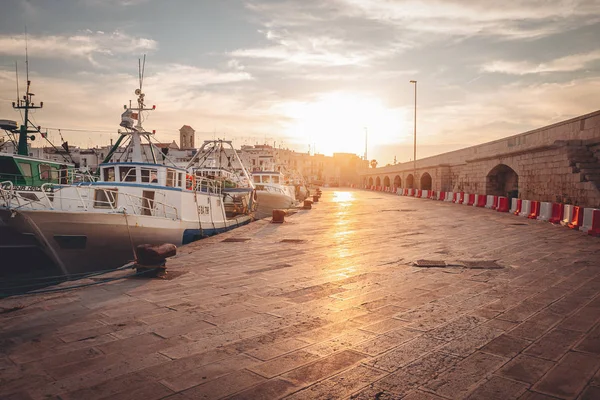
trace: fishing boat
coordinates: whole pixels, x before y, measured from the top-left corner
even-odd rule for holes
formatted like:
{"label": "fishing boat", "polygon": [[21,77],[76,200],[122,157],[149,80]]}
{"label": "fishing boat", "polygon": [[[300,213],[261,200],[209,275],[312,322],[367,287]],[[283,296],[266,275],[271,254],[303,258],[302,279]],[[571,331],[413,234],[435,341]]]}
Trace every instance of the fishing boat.
{"label": "fishing boat", "polygon": [[274,209],[290,209],[296,207],[298,203],[296,196],[296,188],[288,182],[284,174],[279,171],[267,170],[269,171],[255,171],[251,173],[256,190],[258,206],[256,214],[257,220],[271,216]]}
{"label": "fishing boat", "polygon": [[[7,208],[10,213],[7,223],[20,232],[34,235],[43,249],[65,275],[114,269],[135,258],[134,250],[137,245],[170,243],[181,245],[249,223],[253,219],[254,197],[249,194],[247,207],[226,209],[227,192],[222,181],[192,173],[186,169],[166,164],[168,159],[155,150],[152,142],[155,131],[148,132],[142,127],[143,113],[155,110],[155,106],[147,107],[142,89],[143,69],[140,64],[139,88],[134,91],[137,97],[137,107],[125,106],[120,125],[124,130],[103,163],[99,165],[98,181],[70,185],[43,183],[40,200],[27,200],[14,190],[0,189],[0,195],[11,199]],[[116,162],[106,162],[121,145],[126,146],[127,159]],[[142,147],[143,140],[150,145]]]}

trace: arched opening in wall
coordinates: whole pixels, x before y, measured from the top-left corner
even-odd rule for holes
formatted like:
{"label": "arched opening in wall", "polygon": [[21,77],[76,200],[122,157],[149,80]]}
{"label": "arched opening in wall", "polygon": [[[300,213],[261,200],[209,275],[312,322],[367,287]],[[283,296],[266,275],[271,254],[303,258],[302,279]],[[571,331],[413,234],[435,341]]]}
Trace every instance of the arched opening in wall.
{"label": "arched opening in wall", "polygon": [[385,177],[383,183],[384,181],[384,187],[390,187],[390,178],[387,176]]}
{"label": "arched opening in wall", "polygon": [[406,188],[412,189],[413,187],[414,189],[414,179],[412,174],[409,174],[406,179]]}
{"label": "arched opening in wall", "polygon": [[368,186],[370,187],[374,185],[374,182],[372,177],[369,177],[368,182]]}
{"label": "arched opening in wall", "polygon": [[376,183],[375,185],[379,187],[380,185],[381,187],[381,181],[380,177],[377,177],[376,179]]}
{"label": "arched opening in wall", "polygon": [[518,197],[518,174],[511,168],[504,164],[499,164],[492,169],[488,174],[486,178],[486,194],[491,195],[504,196],[512,198],[514,197]]}
{"label": "arched opening in wall", "polygon": [[420,181],[420,188],[423,190],[431,190],[432,188],[432,178],[430,174],[426,172],[421,176]]}
{"label": "arched opening in wall", "polygon": [[368,181],[366,177],[364,177],[363,180],[363,187],[366,187],[368,183]]}
{"label": "arched opening in wall", "polygon": [[402,183],[401,177],[397,175],[396,177],[395,175],[394,182],[394,187],[398,188],[401,187],[401,183]]}

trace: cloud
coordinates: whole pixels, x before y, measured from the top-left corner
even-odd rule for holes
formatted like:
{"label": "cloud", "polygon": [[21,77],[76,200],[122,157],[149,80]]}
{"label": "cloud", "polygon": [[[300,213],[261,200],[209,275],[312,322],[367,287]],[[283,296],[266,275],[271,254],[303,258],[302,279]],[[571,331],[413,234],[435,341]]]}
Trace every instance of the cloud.
{"label": "cloud", "polygon": [[316,35],[293,33],[286,30],[277,31],[268,30],[263,33],[266,39],[275,44],[270,46],[236,50],[230,53],[232,57],[276,60],[284,64],[291,64],[313,66],[335,66],[358,65],[368,65],[371,60],[397,51],[398,47],[391,44],[384,50],[373,46],[369,48],[354,42],[326,35]]}
{"label": "cloud", "polygon": [[481,71],[486,72],[493,72],[516,75],[522,75],[543,73],[556,72],[572,72],[581,70],[585,68],[591,63],[600,60],[600,51],[591,51],[593,52],[575,54],[562,57],[543,63],[535,63],[528,61],[504,61],[500,60],[487,63],[481,66]]}
{"label": "cloud", "polygon": [[[127,54],[138,51],[149,51],[157,49],[157,42],[151,39],[131,36],[119,31],[115,31],[111,33],[105,33],[101,31],[95,32],[88,30],[72,35],[27,36],[27,44],[30,54],[44,58],[63,58],[74,57],[86,59],[95,64],[95,56],[110,56],[118,54]],[[26,41],[25,35],[0,35],[0,54],[4,55],[21,56],[24,52]]]}

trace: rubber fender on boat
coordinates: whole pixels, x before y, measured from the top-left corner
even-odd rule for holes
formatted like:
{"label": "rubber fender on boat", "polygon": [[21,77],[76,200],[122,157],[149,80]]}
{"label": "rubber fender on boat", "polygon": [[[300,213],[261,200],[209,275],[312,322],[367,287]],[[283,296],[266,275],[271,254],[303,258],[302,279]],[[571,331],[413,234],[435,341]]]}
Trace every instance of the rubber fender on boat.
{"label": "rubber fender on boat", "polygon": [[177,248],[175,244],[164,243],[166,244],[155,245],[147,244],[138,245],[136,249],[137,263],[145,265],[159,265],[163,263],[166,258],[174,256],[177,254]]}

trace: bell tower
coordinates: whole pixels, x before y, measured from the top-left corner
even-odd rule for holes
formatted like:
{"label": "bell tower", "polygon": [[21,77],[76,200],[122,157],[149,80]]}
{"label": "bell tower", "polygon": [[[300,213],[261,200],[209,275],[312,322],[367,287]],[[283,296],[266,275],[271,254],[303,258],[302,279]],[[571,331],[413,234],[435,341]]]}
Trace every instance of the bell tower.
{"label": "bell tower", "polygon": [[184,125],[179,129],[180,135],[180,149],[184,150],[185,149],[195,149],[195,131],[192,127],[188,125]]}

